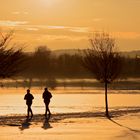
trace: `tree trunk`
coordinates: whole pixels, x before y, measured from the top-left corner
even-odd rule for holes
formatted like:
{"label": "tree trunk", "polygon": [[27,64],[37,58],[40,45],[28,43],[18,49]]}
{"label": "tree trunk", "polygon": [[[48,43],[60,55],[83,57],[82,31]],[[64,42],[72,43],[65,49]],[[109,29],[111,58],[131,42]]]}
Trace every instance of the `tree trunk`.
{"label": "tree trunk", "polygon": [[109,117],[108,106],[108,101],[107,94],[107,90],[108,86],[107,88],[107,82],[105,82],[105,99],[106,111],[106,117]]}

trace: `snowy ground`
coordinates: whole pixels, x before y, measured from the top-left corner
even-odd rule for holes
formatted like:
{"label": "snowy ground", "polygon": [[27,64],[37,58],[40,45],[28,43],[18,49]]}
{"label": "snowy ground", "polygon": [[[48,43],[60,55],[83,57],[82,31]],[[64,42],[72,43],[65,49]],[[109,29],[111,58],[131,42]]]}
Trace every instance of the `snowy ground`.
{"label": "snowy ground", "polygon": [[65,113],[53,114],[52,117],[49,122],[45,121],[44,116],[42,115],[35,115],[32,121],[27,122],[24,115],[22,115],[4,116],[0,117],[0,140],[25,140],[23,139],[30,140],[84,140],[139,140],[140,138],[140,108],[134,108],[132,109],[111,111],[111,114],[112,118],[108,119],[104,116],[104,112],[93,112],[95,113],[89,112],[69,113]]}

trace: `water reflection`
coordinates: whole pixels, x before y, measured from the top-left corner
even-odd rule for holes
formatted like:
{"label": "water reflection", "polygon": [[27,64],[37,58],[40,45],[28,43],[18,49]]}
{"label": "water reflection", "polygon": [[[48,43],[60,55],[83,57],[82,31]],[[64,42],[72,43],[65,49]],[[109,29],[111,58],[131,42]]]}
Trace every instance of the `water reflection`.
{"label": "water reflection", "polygon": [[[81,94],[81,90],[55,90],[57,91],[52,91],[53,95],[53,97],[50,104],[50,108],[52,113],[61,113],[80,112],[84,112],[86,111],[95,112],[104,110],[104,94],[93,94],[97,92],[100,93],[104,93],[104,90],[96,91],[98,90],[92,90],[91,94],[86,94],[89,93],[89,90],[83,90]],[[26,106],[25,102],[24,97],[25,90],[21,89],[16,89],[18,90],[13,89],[9,88],[11,89],[6,89],[0,90],[0,100],[1,98],[0,107],[0,115],[15,114],[25,114],[26,112]],[[139,102],[140,96],[140,89],[137,93],[139,94],[134,94],[136,91],[125,90],[121,91],[116,90],[110,91],[109,89],[109,93],[108,97],[109,101],[109,107],[110,109],[119,108],[132,107],[136,107],[140,106],[140,100]],[[34,96],[33,106],[32,107],[34,114],[43,114],[45,109],[43,100],[42,99],[42,90],[39,90],[33,89],[32,92]],[[119,94],[116,92],[122,93],[124,94]],[[68,94],[69,92],[74,94]],[[126,94],[128,93],[133,93],[131,94]],[[110,94],[110,93],[114,93],[112,94]],[[62,93],[64,94],[59,94]]]}

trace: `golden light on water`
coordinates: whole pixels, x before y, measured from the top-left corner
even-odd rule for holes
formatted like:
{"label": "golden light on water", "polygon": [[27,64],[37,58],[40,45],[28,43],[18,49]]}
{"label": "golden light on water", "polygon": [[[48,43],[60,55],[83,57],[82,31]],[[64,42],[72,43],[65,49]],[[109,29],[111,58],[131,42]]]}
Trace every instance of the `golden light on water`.
{"label": "golden light on water", "polygon": [[[67,90],[61,89],[57,89],[59,90],[51,90],[52,95],[53,93],[53,97],[51,100],[50,106],[51,110],[54,114],[57,113],[61,113],[82,112],[88,112],[88,111],[92,112],[96,112],[103,111],[104,113],[104,90],[98,90],[88,89],[90,90],[72,89]],[[25,100],[23,99],[26,92],[26,89],[20,88],[8,88],[10,89],[3,88],[5,89],[0,89],[0,100],[1,98],[0,107],[0,111],[1,109],[0,115],[15,114],[25,114],[26,112],[26,107]],[[109,101],[110,110],[114,110],[119,108],[122,109],[133,108],[137,108],[139,105],[139,96],[140,91],[138,89],[136,94],[133,95],[133,91],[129,90],[131,91],[126,90],[126,91],[121,90],[119,91],[113,90],[109,92],[112,93],[108,95]],[[44,103],[42,97],[43,90],[38,88],[32,88],[31,91],[34,97],[33,104],[33,109],[35,114],[43,114],[44,112]],[[123,94],[118,94],[118,92],[122,93]],[[125,94],[128,93],[130,94]]]}

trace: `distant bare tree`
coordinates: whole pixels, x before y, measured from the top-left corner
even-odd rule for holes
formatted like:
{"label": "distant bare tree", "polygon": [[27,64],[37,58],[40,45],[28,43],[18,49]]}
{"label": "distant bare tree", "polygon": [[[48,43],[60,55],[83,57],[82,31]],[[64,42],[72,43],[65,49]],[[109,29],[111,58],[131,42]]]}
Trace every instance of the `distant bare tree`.
{"label": "distant bare tree", "polygon": [[52,72],[51,65],[51,52],[48,48],[47,46],[38,46],[33,56],[32,67],[34,69],[33,71],[36,76],[37,76],[36,78],[44,79],[49,78],[50,75],[51,77],[51,70]]}
{"label": "distant bare tree", "polygon": [[22,70],[21,64],[22,60],[23,62],[24,56],[22,52],[22,49],[20,48],[17,50],[14,49],[14,47],[8,48],[9,43],[13,36],[13,31],[9,31],[8,33],[4,34],[1,32],[0,33],[0,78],[5,78],[13,76]]}
{"label": "distant bare tree", "polygon": [[85,56],[83,62],[84,62],[84,66],[90,71],[94,74],[95,78],[101,82],[104,83],[105,89],[105,98],[106,112],[106,116],[109,117],[108,106],[108,101],[107,94],[108,84],[115,80],[118,76],[120,73],[122,65],[121,60],[121,58],[119,54],[116,49],[115,42],[115,40],[108,35],[110,34],[104,33],[96,33],[94,37],[91,39],[90,40],[92,46],[90,47],[92,48],[85,51]]}

